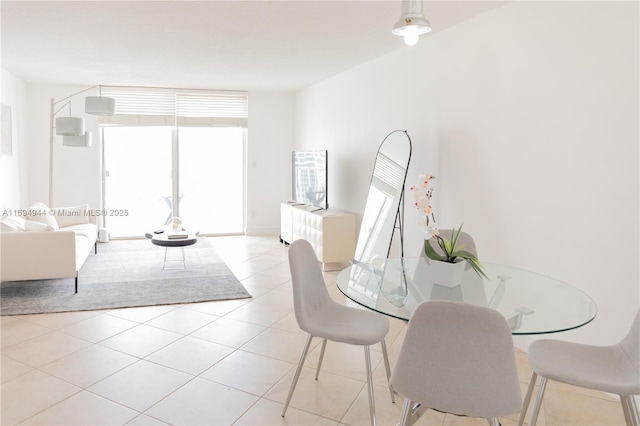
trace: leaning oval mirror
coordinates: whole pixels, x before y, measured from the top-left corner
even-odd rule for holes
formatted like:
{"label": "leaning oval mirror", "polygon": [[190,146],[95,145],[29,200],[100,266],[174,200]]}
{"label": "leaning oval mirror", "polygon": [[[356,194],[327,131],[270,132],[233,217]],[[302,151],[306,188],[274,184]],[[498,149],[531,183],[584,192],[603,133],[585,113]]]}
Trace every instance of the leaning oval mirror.
{"label": "leaning oval mirror", "polygon": [[354,259],[354,263],[363,262],[369,262],[373,259],[388,257],[394,233],[399,216],[399,211],[403,194],[407,171],[411,155],[411,141],[406,131],[396,130],[388,135],[381,144],[376,157],[367,199],[363,215],[360,231],[358,237]]}

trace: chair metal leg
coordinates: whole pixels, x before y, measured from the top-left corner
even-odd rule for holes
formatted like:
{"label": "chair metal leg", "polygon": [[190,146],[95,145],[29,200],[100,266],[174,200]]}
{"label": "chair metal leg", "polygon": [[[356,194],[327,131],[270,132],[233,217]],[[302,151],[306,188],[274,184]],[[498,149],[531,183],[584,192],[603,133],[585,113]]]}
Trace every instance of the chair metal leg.
{"label": "chair metal leg", "polygon": [[532,408],[531,416],[529,422],[529,426],[535,426],[537,421],[538,416],[544,394],[545,388],[546,388],[547,378],[541,375],[540,382],[538,392]]}
{"label": "chair metal leg", "polygon": [[298,381],[301,371],[313,338],[314,337],[309,333],[304,347],[293,379],[291,385],[281,416],[284,417],[287,409],[291,400],[293,393]]}
{"label": "chair metal leg", "polygon": [[367,379],[367,383],[369,403],[371,424],[373,426],[375,426],[376,422],[375,415],[375,409],[374,390],[372,370],[371,363],[370,350],[370,346],[364,346],[365,358]]}
{"label": "chair metal leg", "polygon": [[320,354],[315,377],[315,380],[318,380],[319,374],[323,359],[327,342],[327,339],[323,339],[323,341]]}
{"label": "chair metal leg", "polygon": [[406,426],[411,410],[413,404],[411,400],[407,399],[405,399],[400,419],[398,426]]}
{"label": "chair metal leg", "polygon": [[640,420],[636,403],[633,395],[620,395],[621,402],[623,410],[625,417],[626,424],[629,426],[640,426]]}
{"label": "chair metal leg", "polygon": [[498,417],[494,417],[487,419],[489,423],[490,426],[499,426],[501,425],[499,420]]}
{"label": "chair metal leg", "polygon": [[627,399],[626,395],[619,395],[622,408],[625,420],[625,424],[628,426],[632,426],[630,415],[630,410]]}
{"label": "chair metal leg", "polygon": [[533,371],[530,381],[526,395],[524,400],[522,409],[520,417],[518,423],[519,426],[523,425],[526,414],[530,401],[532,395],[534,390],[538,375]]}
{"label": "chair metal leg", "polygon": [[382,349],[384,362],[386,371],[387,380],[391,398],[392,403],[395,403],[395,393],[390,383],[391,372],[387,348],[384,338],[381,342]]}
{"label": "chair metal leg", "polygon": [[640,426],[640,417],[634,395],[628,395],[628,405],[630,412],[630,416],[632,420],[632,424],[635,426]]}

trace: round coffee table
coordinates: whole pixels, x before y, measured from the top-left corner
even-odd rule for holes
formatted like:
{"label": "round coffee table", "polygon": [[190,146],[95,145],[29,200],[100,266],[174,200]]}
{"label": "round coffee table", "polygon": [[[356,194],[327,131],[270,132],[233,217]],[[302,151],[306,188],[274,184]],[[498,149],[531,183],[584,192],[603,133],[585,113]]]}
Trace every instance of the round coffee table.
{"label": "round coffee table", "polygon": [[[163,270],[172,269],[186,269],[186,264],[184,252],[184,247],[196,244],[199,232],[175,231],[168,230],[158,234],[154,233],[146,233],[145,236],[151,240],[152,244],[159,246],[165,247],[165,252],[163,266]],[[182,267],[177,267],[167,268],[167,252],[169,247],[180,247],[182,254]]]}

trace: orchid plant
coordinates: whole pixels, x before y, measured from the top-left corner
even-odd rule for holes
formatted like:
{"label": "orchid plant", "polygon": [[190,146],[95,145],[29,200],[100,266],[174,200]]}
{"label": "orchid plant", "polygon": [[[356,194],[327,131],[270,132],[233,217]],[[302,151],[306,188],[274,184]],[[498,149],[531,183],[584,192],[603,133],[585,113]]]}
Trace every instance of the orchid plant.
{"label": "orchid plant", "polygon": [[[433,188],[430,181],[436,178],[432,175],[419,175],[416,185],[410,187],[414,197],[414,206],[419,212],[419,222],[425,233],[424,251],[426,256],[433,260],[454,263],[460,258],[467,262],[470,267],[480,276],[486,277],[481,264],[475,255],[468,251],[464,250],[464,244],[458,245],[458,239],[461,233],[462,225],[456,230],[453,230],[450,240],[440,236],[436,223],[433,209],[430,202],[433,192]],[[441,248],[442,254],[437,251],[431,243],[431,238],[435,238],[438,246]]]}

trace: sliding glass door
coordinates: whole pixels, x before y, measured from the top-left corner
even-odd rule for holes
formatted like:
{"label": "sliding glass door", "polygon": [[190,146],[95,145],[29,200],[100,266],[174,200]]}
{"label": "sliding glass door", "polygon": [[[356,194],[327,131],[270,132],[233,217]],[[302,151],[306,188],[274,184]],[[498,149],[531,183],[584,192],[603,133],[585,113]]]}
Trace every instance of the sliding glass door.
{"label": "sliding glass door", "polygon": [[243,229],[244,210],[243,206],[244,192],[243,168],[244,144],[244,129],[235,128],[180,127],[178,132],[179,138],[179,192],[180,202],[179,207],[180,217],[189,225],[208,233],[217,234],[240,233]]}
{"label": "sliding glass door", "polygon": [[163,227],[172,216],[180,216],[188,228],[206,234],[235,234],[244,232],[244,146],[245,132],[244,128],[210,127],[134,126],[104,127],[104,203],[105,225],[113,238],[124,237],[139,237],[150,231]]}

